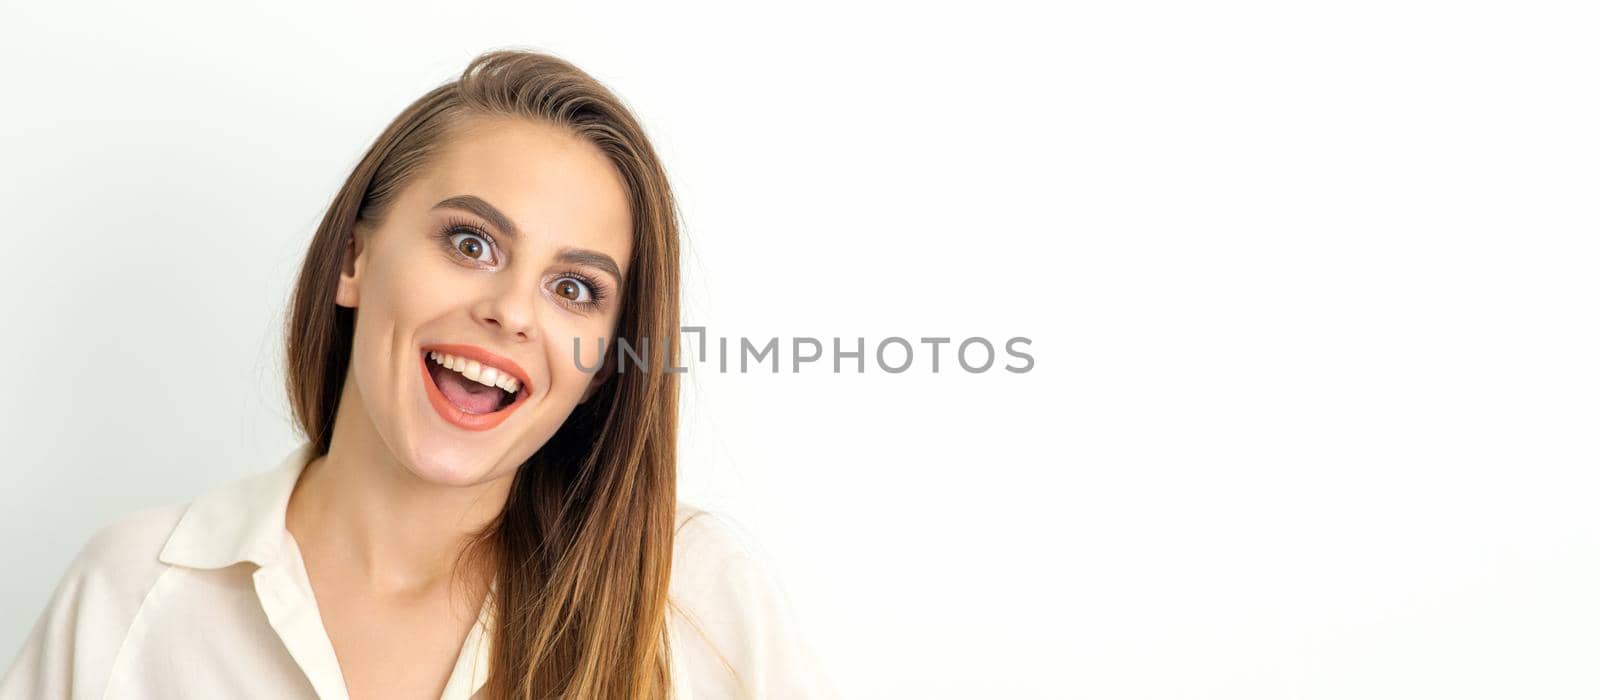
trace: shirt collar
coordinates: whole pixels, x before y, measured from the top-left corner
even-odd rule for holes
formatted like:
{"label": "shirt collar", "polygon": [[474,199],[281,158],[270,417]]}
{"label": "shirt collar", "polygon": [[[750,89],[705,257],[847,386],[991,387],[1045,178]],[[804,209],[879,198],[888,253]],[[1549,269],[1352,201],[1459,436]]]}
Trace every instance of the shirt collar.
{"label": "shirt collar", "polygon": [[287,537],[286,516],[288,502],[302,470],[316,455],[314,444],[304,441],[290,452],[275,468],[237,480],[194,500],[173,531],[159,557],[163,563],[199,569],[220,569],[245,561],[264,566],[278,560]]}
{"label": "shirt collar", "polygon": [[[304,441],[283,458],[276,467],[235,481],[197,498],[188,508],[169,538],[159,557],[163,563],[197,569],[219,569],[248,561],[264,567],[277,563],[283,555],[289,535],[286,525],[287,504],[304,468],[318,453],[310,441]],[[488,633],[495,621],[490,602],[497,587],[498,580],[491,581],[489,593],[448,682],[445,698],[461,698],[477,692],[486,684],[492,639]]]}

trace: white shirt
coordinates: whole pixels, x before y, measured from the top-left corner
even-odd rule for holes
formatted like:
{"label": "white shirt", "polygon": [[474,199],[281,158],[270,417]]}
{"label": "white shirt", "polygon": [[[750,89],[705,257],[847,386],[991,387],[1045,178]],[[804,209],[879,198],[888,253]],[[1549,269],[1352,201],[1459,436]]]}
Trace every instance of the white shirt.
{"label": "white shirt", "polygon": [[[277,468],[235,481],[188,504],[144,509],[96,532],[73,561],[0,685],[0,700],[74,698],[310,698],[343,699],[348,697],[339,663],[324,627],[299,548],[284,524],[288,500],[301,471],[314,455],[311,443],[302,443]],[[673,689],[677,700],[835,697],[809,650],[796,633],[783,594],[728,525],[709,513],[679,502],[669,598],[684,612],[668,609]],[[459,654],[440,700],[466,700],[485,684],[492,622],[487,601]]]}

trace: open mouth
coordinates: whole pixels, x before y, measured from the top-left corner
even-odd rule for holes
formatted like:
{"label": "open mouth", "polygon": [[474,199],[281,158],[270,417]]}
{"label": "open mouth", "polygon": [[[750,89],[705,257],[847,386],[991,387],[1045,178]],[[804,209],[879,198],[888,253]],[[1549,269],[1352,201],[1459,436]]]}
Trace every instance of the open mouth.
{"label": "open mouth", "polygon": [[528,397],[529,390],[525,381],[505,370],[440,348],[422,349],[420,356],[429,401],[440,415],[448,421],[466,429],[485,430],[498,424]]}

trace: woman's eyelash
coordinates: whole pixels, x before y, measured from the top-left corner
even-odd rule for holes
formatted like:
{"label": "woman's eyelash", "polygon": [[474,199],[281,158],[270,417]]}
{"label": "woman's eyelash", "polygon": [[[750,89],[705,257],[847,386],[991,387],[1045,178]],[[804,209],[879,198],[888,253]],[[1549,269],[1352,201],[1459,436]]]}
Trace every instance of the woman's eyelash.
{"label": "woman's eyelash", "polygon": [[454,236],[465,233],[484,239],[498,256],[499,247],[493,236],[475,224],[468,220],[451,217],[437,233],[437,237],[442,245],[455,255],[462,259],[474,262],[481,262],[470,257],[460,251],[451,241]]}
{"label": "woman's eyelash", "polygon": [[[450,240],[459,234],[468,234],[484,239],[498,258],[499,247],[493,236],[480,226],[466,219],[449,218],[436,234],[442,246],[458,258],[472,262],[482,262],[469,257],[460,251]],[[577,269],[569,269],[557,273],[554,279],[573,279],[588,287],[591,299],[586,302],[575,301],[556,295],[561,302],[575,308],[597,308],[609,297],[610,291],[604,284],[594,277]]]}
{"label": "woman's eyelash", "polygon": [[591,276],[576,269],[571,269],[557,274],[555,278],[557,280],[570,278],[578,281],[586,286],[589,290],[591,298],[588,302],[577,302],[561,297],[563,302],[573,306],[581,307],[585,306],[597,307],[609,296],[609,290],[600,282]]}

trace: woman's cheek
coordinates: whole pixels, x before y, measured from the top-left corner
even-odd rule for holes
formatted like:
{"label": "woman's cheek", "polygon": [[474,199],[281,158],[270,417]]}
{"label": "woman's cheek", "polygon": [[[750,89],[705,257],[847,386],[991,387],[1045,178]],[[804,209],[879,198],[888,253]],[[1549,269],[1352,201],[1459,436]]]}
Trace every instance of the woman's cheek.
{"label": "woman's cheek", "polygon": [[558,359],[557,371],[564,375],[573,376],[581,381],[585,381],[598,371],[604,356],[615,352],[612,339],[597,331],[587,331],[574,329],[559,336],[561,340],[559,347],[553,348],[551,356]]}

